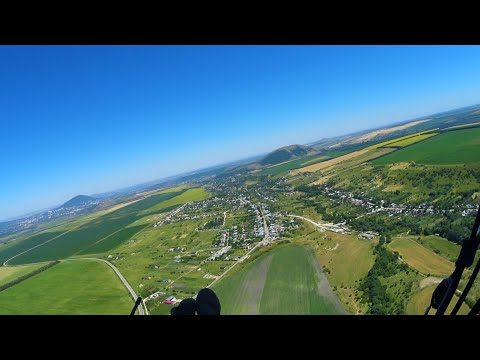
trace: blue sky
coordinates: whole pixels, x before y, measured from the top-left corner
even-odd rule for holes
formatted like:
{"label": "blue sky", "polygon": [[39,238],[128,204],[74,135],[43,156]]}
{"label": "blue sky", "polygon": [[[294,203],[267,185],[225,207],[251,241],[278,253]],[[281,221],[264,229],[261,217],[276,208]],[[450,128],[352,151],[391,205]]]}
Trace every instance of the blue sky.
{"label": "blue sky", "polygon": [[0,46],[0,145],[1,151],[0,220],[61,203],[78,194],[93,194],[266,152],[288,144],[303,143],[422,116],[480,102],[480,46]]}

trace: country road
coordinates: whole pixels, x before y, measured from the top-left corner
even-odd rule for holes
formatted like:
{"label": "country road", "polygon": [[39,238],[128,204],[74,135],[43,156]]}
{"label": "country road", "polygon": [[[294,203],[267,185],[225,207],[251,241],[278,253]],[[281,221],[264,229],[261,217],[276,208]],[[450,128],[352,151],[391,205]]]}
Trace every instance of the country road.
{"label": "country road", "polygon": [[[105,263],[112,268],[118,277],[122,282],[123,284],[127,289],[135,302],[137,300],[138,296],[128,282],[120,272],[113,264],[106,260],[98,258],[74,258],[70,259],[65,259],[60,261],[84,260],[93,260],[100,261]],[[149,313],[148,312],[142,298],[142,300],[141,304],[138,308],[139,314],[142,315],[146,315]]]}
{"label": "country road", "polygon": [[229,210],[226,211],[223,213],[224,217],[222,227],[226,226],[225,225],[226,219],[226,214],[228,211]]}
{"label": "country road", "polygon": [[324,230],[332,231],[332,229],[336,229],[340,228],[336,225],[331,223],[325,223],[323,224],[314,222],[314,221],[305,217],[296,215],[289,215],[287,216],[292,217],[299,218],[311,223],[312,224],[317,227]]}
{"label": "country road", "polygon": [[[264,229],[265,231],[263,240],[258,242],[255,246],[246,253],[243,259],[246,259],[248,255],[256,249],[263,241],[268,239],[269,237],[269,232],[268,227],[262,208],[260,208],[261,210],[263,220],[264,224]],[[209,288],[218,281],[222,278],[232,269],[244,260],[240,260],[236,262],[217,278],[211,283],[206,287]],[[196,298],[196,295],[193,297]]]}

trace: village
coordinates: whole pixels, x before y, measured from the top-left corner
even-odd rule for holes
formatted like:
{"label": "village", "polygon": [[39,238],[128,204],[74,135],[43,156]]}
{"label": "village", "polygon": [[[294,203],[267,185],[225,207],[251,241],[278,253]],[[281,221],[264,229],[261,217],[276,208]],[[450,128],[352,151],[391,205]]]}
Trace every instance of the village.
{"label": "village", "polygon": [[356,197],[351,193],[338,189],[332,189],[325,185],[320,185],[319,188],[323,194],[337,201],[343,202],[347,201],[353,205],[360,206],[368,210],[368,214],[360,215],[363,216],[379,212],[386,212],[390,214],[390,216],[402,214],[406,214],[414,216],[422,214],[445,214],[447,211],[451,213],[457,212],[464,217],[469,215],[476,211],[476,208],[474,204],[467,204],[462,208],[458,205],[454,205],[449,209],[441,209],[437,208],[430,202],[425,202],[415,206],[411,206],[403,204],[398,204],[394,203],[386,204],[386,200],[380,200],[380,204],[376,204],[372,198],[366,198],[366,192],[362,192]]}

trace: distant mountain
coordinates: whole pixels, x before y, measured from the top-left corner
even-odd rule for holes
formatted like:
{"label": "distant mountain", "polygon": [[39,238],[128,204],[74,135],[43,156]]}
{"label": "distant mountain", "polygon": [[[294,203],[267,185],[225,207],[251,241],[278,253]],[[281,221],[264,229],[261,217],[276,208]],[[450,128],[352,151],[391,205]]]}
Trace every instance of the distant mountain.
{"label": "distant mountain", "polygon": [[290,145],[277,149],[270,153],[258,162],[262,165],[272,165],[287,161],[300,156],[311,155],[318,152],[317,150],[310,146],[298,145]]}
{"label": "distant mountain", "polygon": [[68,201],[61,206],[59,207],[62,208],[72,207],[84,205],[97,200],[96,198],[90,196],[82,195],[78,195]]}

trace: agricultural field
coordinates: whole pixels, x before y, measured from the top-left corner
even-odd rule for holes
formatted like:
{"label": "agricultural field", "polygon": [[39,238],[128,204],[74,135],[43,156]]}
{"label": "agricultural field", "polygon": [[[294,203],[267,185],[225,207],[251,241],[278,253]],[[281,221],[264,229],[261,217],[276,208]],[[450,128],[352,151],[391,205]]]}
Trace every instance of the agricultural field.
{"label": "agricultural field", "polygon": [[[139,214],[145,215],[163,211],[169,211],[169,207],[164,207],[157,210],[151,208],[163,202],[180,196],[181,192],[168,192],[151,196],[94,219],[55,237],[48,237],[42,234],[29,240],[28,239],[18,244],[22,248],[33,243],[43,243],[43,245],[28,251],[16,257],[9,261],[9,265],[15,265],[61,259],[77,254],[93,253],[91,251],[107,251],[118,245],[127,239],[126,235],[136,232],[137,228],[126,230],[121,230],[133,223],[141,217]],[[13,251],[13,247],[9,249],[9,253]]]}
{"label": "agricultural field", "polygon": [[402,236],[401,239],[406,239],[417,242],[421,245],[429,249],[438,255],[454,263],[458,257],[461,247],[461,246],[436,235],[430,235],[428,236]]}
{"label": "agricultural field", "polygon": [[[425,311],[430,304],[432,295],[436,287],[434,286],[429,286],[424,288],[419,291],[412,297],[407,306],[406,311],[406,315],[424,315]],[[458,298],[455,294],[445,313],[446,315],[450,314],[458,300]],[[460,308],[458,315],[466,315],[471,309],[464,303]],[[429,315],[435,314],[435,309],[430,309]]]}
{"label": "agricultural field", "polygon": [[389,248],[393,251],[397,251],[401,255],[403,260],[414,269],[426,275],[429,274],[446,277],[451,274],[454,268],[454,264],[413,240],[405,238],[397,238],[389,244]]}
{"label": "agricultural field", "polygon": [[313,249],[332,288],[347,311],[353,314],[361,314],[366,312],[366,308],[359,300],[359,292],[358,288],[360,280],[364,278],[372,267],[374,263],[375,257],[373,253],[373,246],[379,240],[363,240],[354,235],[348,234],[341,234],[329,231],[321,232],[314,229],[313,225],[306,222],[304,228],[299,232],[305,234],[295,239],[300,243]]}
{"label": "agricultural field", "polygon": [[398,141],[396,141],[387,145],[384,145],[384,147],[405,147],[421,141],[429,138],[433,136],[437,135],[437,133],[430,133],[426,134],[423,134],[408,138]]}
{"label": "agricultural field", "polygon": [[445,132],[426,140],[396,151],[393,153],[375,160],[370,163],[377,166],[402,162],[414,162],[418,164],[429,164],[433,165],[454,164],[465,164],[478,163],[479,159],[477,155],[480,144],[480,128],[472,128],[463,130],[451,131]]}
{"label": "agricultural field", "polygon": [[265,253],[251,262],[241,270],[217,283],[214,288],[222,304],[222,314],[339,314],[344,312],[335,296],[331,291],[327,281],[322,274],[314,256],[307,248],[297,245],[284,245]]}
{"label": "agricultural field", "polygon": [[168,199],[163,200],[155,205],[139,213],[139,215],[146,215],[150,213],[155,213],[164,209],[175,206],[180,205],[187,202],[204,200],[211,196],[204,188],[193,188],[187,190],[181,194],[174,192],[177,196],[172,197]]}
{"label": "agricultural field", "polygon": [[78,260],[80,261],[65,261],[46,270],[5,290],[0,293],[0,314],[129,314],[133,306],[133,300],[127,290],[110,267],[106,264],[96,261]]}
{"label": "agricultural field", "polygon": [[18,266],[9,266],[11,267],[0,266],[0,286],[8,283],[39,268],[46,264],[37,264]]}
{"label": "agricultural field", "polygon": [[2,264],[9,259],[14,256],[28,250],[45,242],[53,239],[59,236],[65,232],[59,231],[54,231],[50,232],[46,232],[34,235],[29,237],[24,240],[18,240],[14,242],[8,244],[1,248],[0,249],[0,261]]}
{"label": "agricultural field", "polygon": [[415,138],[431,131],[422,131],[424,132],[419,132],[412,134],[407,135],[392,139],[379,143],[367,147],[368,150],[375,149],[382,147],[387,147],[391,145],[391,146],[395,147],[394,143],[406,140]]}
{"label": "agricultural field", "polygon": [[[392,148],[378,148],[380,149],[368,150],[364,149],[352,152],[338,157],[315,164],[307,166],[290,171],[289,175],[299,175],[305,173],[314,173],[321,170],[322,174],[327,174],[331,172],[336,175],[339,172],[346,171],[351,172],[353,168],[366,162],[383,156],[396,150]],[[312,181],[313,179],[318,180],[317,174],[313,174]]]}
{"label": "agricultural field", "polygon": [[265,174],[276,175],[280,173],[299,168],[307,165],[308,164],[312,164],[320,162],[330,158],[329,156],[323,155],[317,155],[311,156],[292,160],[279,164],[267,167],[259,172],[259,174]]}
{"label": "agricultural field", "polygon": [[96,243],[89,247],[83,250],[78,253],[79,255],[104,253],[110,251],[114,249],[129,239],[134,235],[144,229],[148,225],[146,224],[142,225],[134,226],[129,226],[121,229],[106,237],[100,240]]}
{"label": "agricultural field", "polygon": [[314,172],[321,169],[337,164],[355,157],[363,154],[367,152],[369,150],[361,150],[350,153],[319,163],[310,165],[294,170],[290,172],[292,175],[303,172]]}
{"label": "agricultural field", "polygon": [[324,153],[292,160],[287,161],[282,163],[270,166],[260,171],[259,170],[259,174],[264,174],[277,175],[281,173],[300,168],[319,163],[323,162],[327,160],[336,158],[354,151],[355,150],[340,150],[338,151],[331,151]]}

